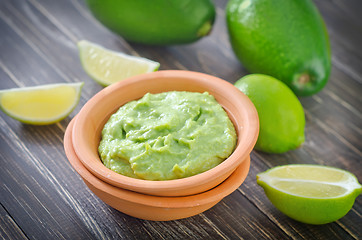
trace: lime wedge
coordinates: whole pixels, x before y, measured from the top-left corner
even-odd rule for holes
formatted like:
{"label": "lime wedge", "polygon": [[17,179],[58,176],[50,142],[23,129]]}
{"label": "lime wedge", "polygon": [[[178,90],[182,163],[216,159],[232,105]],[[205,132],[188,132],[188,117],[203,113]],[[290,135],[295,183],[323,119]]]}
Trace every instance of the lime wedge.
{"label": "lime wedge", "polygon": [[107,86],[124,79],[133,76],[158,70],[160,65],[159,63],[145,58],[133,56],[109,50],[99,45],[83,40],[78,42],[78,46],[80,57],[81,62],[86,73],[97,82],[103,86]]}
{"label": "lime wedge", "polygon": [[309,165],[289,165],[279,166],[268,170],[257,175],[257,182],[264,190],[270,201],[283,213],[292,218],[301,222],[312,224],[323,224],[335,221],[346,215],[353,205],[356,197],[362,192],[362,187],[358,182],[357,178],[351,173],[343,170],[331,167],[316,165]]}
{"label": "lime wedge", "polygon": [[32,87],[16,88],[4,90],[0,90],[0,107],[4,113],[17,120],[27,124],[42,125],[51,124],[60,121],[70,114],[78,103],[80,98],[81,89],[83,85],[83,81],[79,83],[67,83],[43,85]]}

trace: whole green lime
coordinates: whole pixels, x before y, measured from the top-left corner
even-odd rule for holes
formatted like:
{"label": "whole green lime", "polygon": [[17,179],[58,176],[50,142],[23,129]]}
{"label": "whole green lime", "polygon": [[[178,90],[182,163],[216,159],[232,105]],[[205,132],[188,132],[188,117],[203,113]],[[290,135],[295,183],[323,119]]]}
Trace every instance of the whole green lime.
{"label": "whole green lime", "polygon": [[127,40],[134,42],[151,45],[166,45],[190,43],[195,41],[206,35],[211,31],[215,17],[215,8],[213,4],[210,0],[151,0],[87,0],[88,7],[96,18],[107,27]]}
{"label": "whole green lime", "polygon": [[235,86],[248,96],[255,106],[259,116],[260,126],[260,130],[255,149],[265,152],[272,153],[283,153],[297,148],[304,142],[305,138],[304,132],[305,122],[304,110],[296,95],[282,82],[270,76],[259,74],[250,74],[242,78],[235,83]]}
{"label": "whole green lime", "polygon": [[312,0],[292,0],[288,1],[272,0],[229,0],[226,10],[227,22],[231,44],[236,55],[247,70],[251,73],[259,73],[272,76],[284,82],[299,96],[305,96],[314,94],[321,90],[326,84],[330,74],[331,64],[330,43],[324,22],[317,8],[314,4]]}

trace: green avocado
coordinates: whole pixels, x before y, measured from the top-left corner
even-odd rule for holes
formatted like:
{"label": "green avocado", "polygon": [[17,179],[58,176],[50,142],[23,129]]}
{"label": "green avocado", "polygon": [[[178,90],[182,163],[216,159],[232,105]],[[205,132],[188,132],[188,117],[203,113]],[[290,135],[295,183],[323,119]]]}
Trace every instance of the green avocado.
{"label": "green avocado", "polygon": [[121,36],[128,41],[151,45],[169,45],[190,43],[195,41],[206,35],[211,31],[215,17],[215,8],[210,0],[115,0],[86,0],[88,7],[96,18],[108,28]]}
{"label": "green avocado", "polygon": [[236,55],[247,70],[252,73],[260,73],[272,76],[284,82],[299,96],[306,96],[314,94],[321,90],[327,82],[330,74],[331,64],[331,60],[330,45],[326,28],[323,20],[314,3],[310,0],[230,0],[227,5],[226,14],[229,35],[232,47]]}

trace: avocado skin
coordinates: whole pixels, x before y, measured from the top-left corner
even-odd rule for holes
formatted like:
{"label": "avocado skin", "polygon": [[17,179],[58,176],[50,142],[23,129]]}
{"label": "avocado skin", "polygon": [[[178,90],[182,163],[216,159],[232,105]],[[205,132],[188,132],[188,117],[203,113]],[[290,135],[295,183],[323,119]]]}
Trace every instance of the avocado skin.
{"label": "avocado skin", "polygon": [[306,96],[314,94],[320,91],[327,84],[331,69],[331,60],[330,45],[326,28],[323,20],[318,10],[312,1],[308,0],[229,0],[226,10],[226,15],[229,35],[232,47],[236,55],[246,69],[252,73],[260,73],[272,76],[283,81],[299,96]]}
{"label": "avocado skin", "polygon": [[122,0],[85,0],[92,13],[102,24],[128,41],[150,45],[169,45],[190,43],[195,41],[208,34],[212,27],[215,17],[215,8],[213,4],[210,0]]}

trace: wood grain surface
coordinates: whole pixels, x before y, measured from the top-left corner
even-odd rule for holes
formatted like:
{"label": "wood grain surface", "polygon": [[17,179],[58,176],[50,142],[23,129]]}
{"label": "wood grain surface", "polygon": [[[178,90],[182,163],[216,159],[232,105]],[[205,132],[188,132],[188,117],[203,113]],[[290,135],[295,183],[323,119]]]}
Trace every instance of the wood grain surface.
{"label": "wood grain surface", "polygon": [[261,187],[256,184],[255,174],[277,165],[296,163],[308,163],[334,166],[350,171],[362,182],[361,160],[362,155],[362,0],[314,0],[327,25],[331,42],[333,68],[328,84],[321,92],[313,96],[300,98],[306,114],[306,141],[300,149],[283,154],[269,154],[253,151],[250,172],[246,180],[237,190],[211,209],[194,217],[175,221],[161,222],[147,221],[128,216],[106,205],[91,192],[70,165],[63,150],[63,135],[68,124],[86,102],[103,88],[87,76],[80,64],[76,42],[83,39],[98,43],[107,48],[133,55],[145,57],[160,62],[161,70],[172,69],[190,70],[211,74],[233,83],[248,73],[236,58],[230,46],[225,21],[225,10],[226,1],[214,0],[217,10],[217,17],[212,34],[192,44],[166,47],[152,47],[127,42],[104,27],[92,16],[82,0],[0,0],[0,89],[29,86],[52,83],[85,82],[79,104],[66,119],[56,124],[45,126],[24,125],[0,112],[0,239],[291,239],[362,239],[362,196],[358,197],[351,211],[343,218],[333,223],[318,226],[299,223],[280,213],[267,199]]}

